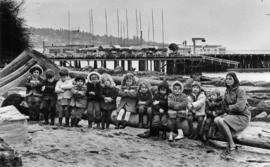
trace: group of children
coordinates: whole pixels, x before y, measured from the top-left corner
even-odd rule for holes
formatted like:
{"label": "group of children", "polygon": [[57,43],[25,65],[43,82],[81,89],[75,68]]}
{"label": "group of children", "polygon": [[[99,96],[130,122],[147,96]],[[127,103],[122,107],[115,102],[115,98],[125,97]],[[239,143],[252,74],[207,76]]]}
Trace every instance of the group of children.
{"label": "group of children", "polygon": [[[121,87],[118,89],[111,76],[105,73],[101,75],[96,72],[90,72],[86,79],[82,76],[77,76],[74,80],[69,77],[69,72],[66,68],[59,71],[60,79],[56,81],[54,71],[48,69],[45,73],[45,79],[41,78],[42,68],[37,65],[30,69],[31,76],[28,77],[26,84],[27,92],[26,96],[29,107],[30,118],[33,120],[39,120],[40,113],[44,113],[45,124],[49,124],[49,115],[51,119],[50,125],[54,125],[56,112],[58,110],[59,125],[62,126],[62,119],[65,118],[65,126],[78,127],[83,114],[86,114],[88,118],[88,127],[92,128],[94,122],[97,128],[108,129],[110,125],[112,113],[115,109],[117,113],[115,127],[117,129],[125,128],[130,118],[131,114],[138,113],[139,127],[149,128],[150,132],[145,136],[152,136],[159,135],[159,131],[162,130],[162,138],[166,139],[166,131],[169,130],[169,141],[181,139],[184,137],[182,129],[182,121],[187,120],[190,132],[190,138],[195,139],[199,137],[203,139],[214,136],[215,130],[213,123],[214,118],[223,114],[222,109],[222,99],[218,90],[211,91],[209,99],[208,99],[199,82],[195,81],[192,84],[192,89],[191,93],[187,95],[183,93],[184,87],[180,81],[173,82],[170,89],[167,81],[162,81],[158,86],[156,90],[153,90],[148,82],[144,81],[140,81],[131,73],[126,74],[122,80]],[[197,120],[197,127],[194,131],[193,122]],[[177,130],[177,135],[174,139],[174,134]]]}

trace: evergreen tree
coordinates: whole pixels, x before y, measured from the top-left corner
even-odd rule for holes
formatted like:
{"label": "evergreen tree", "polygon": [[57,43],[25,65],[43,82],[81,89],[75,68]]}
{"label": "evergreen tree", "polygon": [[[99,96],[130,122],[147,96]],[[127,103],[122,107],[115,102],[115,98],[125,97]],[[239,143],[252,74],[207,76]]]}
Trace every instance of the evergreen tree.
{"label": "evergreen tree", "polygon": [[0,66],[3,66],[4,63],[8,63],[9,62],[18,56],[19,54],[30,46],[29,41],[29,33],[24,23],[24,19],[19,16],[21,7],[24,2],[18,3],[13,0],[0,0]]}

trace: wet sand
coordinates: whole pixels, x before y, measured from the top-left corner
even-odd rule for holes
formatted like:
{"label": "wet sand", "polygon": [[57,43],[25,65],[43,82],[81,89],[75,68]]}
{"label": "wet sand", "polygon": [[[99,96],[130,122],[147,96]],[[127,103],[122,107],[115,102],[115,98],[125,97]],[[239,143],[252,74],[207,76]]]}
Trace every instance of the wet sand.
{"label": "wet sand", "polygon": [[69,128],[46,126],[41,126],[37,124],[28,124],[29,138],[28,142],[24,145],[16,148],[22,157],[24,167],[36,167],[40,166],[45,167],[66,167],[113,166],[117,167],[122,166],[147,166],[152,167],[173,166],[186,167],[203,166],[207,167],[212,166],[235,166],[239,167],[246,166],[270,166],[270,163],[254,163],[246,162],[249,160],[268,160],[270,155],[266,155],[248,152],[240,149],[235,152],[230,156],[225,157],[221,156],[224,150],[215,148],[211,146],[205,146],[199,141],[185,139],[172,143],[165,141],[160,138],[156,138],[144,139],[137,137],[137,134],[144,132],[145,129],[132,128],[128,127],[123,130],[114,130],[111,124],[111,129],[107,130],[90,129],[86,128],[87,124],[85,120],[80,123],[85,127],[79,128]]}

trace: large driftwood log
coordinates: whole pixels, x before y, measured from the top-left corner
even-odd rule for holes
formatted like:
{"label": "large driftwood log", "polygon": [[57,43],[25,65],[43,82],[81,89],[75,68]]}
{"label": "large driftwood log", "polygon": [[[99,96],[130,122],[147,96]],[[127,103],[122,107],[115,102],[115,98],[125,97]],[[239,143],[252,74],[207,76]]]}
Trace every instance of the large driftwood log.
{"label": "large driftwood log", "polygon": [[25,73],[28,73],[28,71],[32,66],[36,64],[35,60],[32,59],[29,61],[24,65],[19,68],[15,71],[8,75],[3,78],[0,79],[0,87],[1,87],[16,79]]}
{"label": "large driftwood log", "polygon": [[26,81],[27,76],[30,74],[27,73],[25,73],[16,79],[10,82],[4,86],[0,87],[0,96],[2,96],[6,94],[9,90],[10,89],[16,87],[24,86],[24,85]]}
{"label": "large driftwood log", "polygon": [[19,167],[23,166],[22,164],[22,160],[20,155],[11,148],[2,140],[4,139],[0,139],[0,167]]}
{"label": "large driftwood log", "polygon": [[27,50],[23,52],[16,58],[11,62],[3,69],[0,72],[0,78],[2,78],[17,70],[19,68],[30,60],[31,58],[28,54],[29,51]]}

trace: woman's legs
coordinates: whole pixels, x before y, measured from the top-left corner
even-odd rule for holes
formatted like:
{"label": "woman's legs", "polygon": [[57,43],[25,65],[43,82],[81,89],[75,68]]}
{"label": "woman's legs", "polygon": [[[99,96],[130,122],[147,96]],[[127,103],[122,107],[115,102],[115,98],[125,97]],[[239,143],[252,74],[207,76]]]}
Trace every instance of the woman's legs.
{"label": "woman's legs", "polygon": [[230,149],[234,147],[235,145],[234,141],[233,140],[231,131],[228,125],[225,123],[223,118],[219,117],[216,117],[214,121],[221,133],[222,133],[229,144]]}
{"label": "woman's legs", "polygon": [[169,118],[168,125],[170,131],[169,136],[169,140],[170,142],[173,141],[173,133],[175,128],[175,124],[176,122],[175,118]]}

